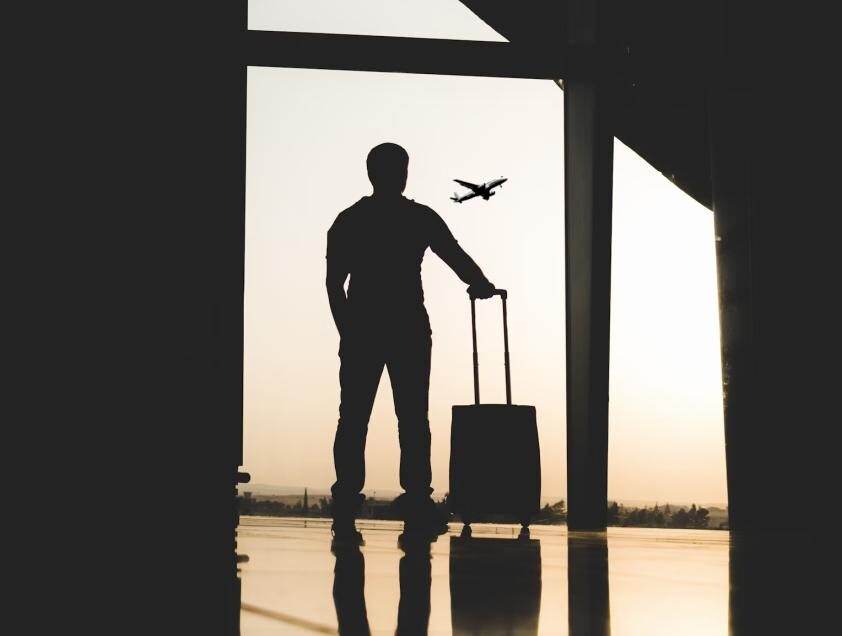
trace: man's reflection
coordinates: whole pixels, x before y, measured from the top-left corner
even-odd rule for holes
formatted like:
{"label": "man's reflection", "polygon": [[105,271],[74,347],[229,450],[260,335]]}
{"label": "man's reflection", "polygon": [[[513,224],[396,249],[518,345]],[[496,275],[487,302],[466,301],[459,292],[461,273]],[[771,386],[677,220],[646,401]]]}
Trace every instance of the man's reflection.
{"label": "man's reflection", "polygon": [[569,630],[570,636],[610,636],[610,621],[607,536],[605,532],[570,532],[568,536],[568,611]]}
{"label": "man's reflection", "polygon": [[404,553],[399,566],[400,596],[396,636],[427,635],[430,613],[431,557],[431,544],[434,539],[402,534],[399,538],[399,545]]}
{"label": "man's reflection", "polygon": [[356,636],[364,636],[370,634],[364,595],[365,567],[363,555],[358,545],[349,545],[333,550],[336,557],[334,576],[333,595],[337,616],[339,631],[339,635]]}
{"label": "man's reflection", "polygon": [[541,562],[540,541],[526,538],[513,539],[450,537],[450,583],[453,636],[473,634],[501,634],[523,636],[537,635],[541,595]]}
{"label": "man's reflection", "polygon": [[[427,633],[430,614],[431,546],[435,538],[401,534],[398,541],[403,554],[399,566],[400,596],[396,636],[419,636]],[[364,594],[365,578],[364,556],[357,545],[348,545],[333,550],[336,557],[334,576],[333,594],[337,617],[339,634],[345,636],[364,636],[370,633]]]}

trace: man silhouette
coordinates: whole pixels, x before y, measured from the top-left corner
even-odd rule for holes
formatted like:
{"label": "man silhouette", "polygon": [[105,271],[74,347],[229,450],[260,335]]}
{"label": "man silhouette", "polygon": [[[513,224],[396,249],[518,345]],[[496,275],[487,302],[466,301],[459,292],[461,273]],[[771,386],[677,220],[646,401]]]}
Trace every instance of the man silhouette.
{"label": "man silhouette", "polygon": [[[336,480],[332,487],[333,536],[338,540],[362,541],[353,521],[364,498],[365,464],[364,452],[369,418],[384,366],[388,368],[398,422],[400,449],[400,483],[405,492],[398,500],[407,531],[441,529],[431,497],[430,436],[428,408],[431,342],[430,322],[423,301],[421,265],[426,248],[431,248],[469,287],[468,292],[477,298],[490,298],[495,288],[474,261],[460,247],[443,220],[432,209],[404,197],[409,157],[401,146],[385,142],[373,148],[367,156],[367,171],[374,191],[339,214],[328,232],[326,285],[332,314],[340,335],[340,378],[341,392],[338,425],[333,448]],[[350,275],[347,296],[343,286]]]}

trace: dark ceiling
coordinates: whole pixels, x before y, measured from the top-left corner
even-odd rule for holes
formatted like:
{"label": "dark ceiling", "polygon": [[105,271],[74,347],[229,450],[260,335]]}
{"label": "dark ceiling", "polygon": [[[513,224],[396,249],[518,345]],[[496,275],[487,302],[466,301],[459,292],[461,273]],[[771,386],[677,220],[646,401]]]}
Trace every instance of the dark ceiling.
{"label": "dark ceiling", "polygon": [[[698,65],[679,63],[683,59],[703,63],[721,58],[725,45],[722,0],[687,2],[672,0],[628,0],[604,5],[611,7],[605,31],[610,34],[605,44],[618,64],[612,78],[615,136],[697,201],[709,208],[712,202],[708,137],[707,84],[697,71]],[[509,41],[545,47],[567,43],[566,3],[531,0],[508,2],[497,0],[462,0],[463,4]],[[667,66],[655,71],[640,60],[666,60]]]}

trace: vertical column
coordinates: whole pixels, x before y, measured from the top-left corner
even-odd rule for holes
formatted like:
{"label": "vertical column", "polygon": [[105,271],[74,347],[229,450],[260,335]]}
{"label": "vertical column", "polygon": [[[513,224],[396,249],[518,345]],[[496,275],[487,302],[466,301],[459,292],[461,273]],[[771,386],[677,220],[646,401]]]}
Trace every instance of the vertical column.
{"label": "vertical column", "polygon": [[[795,13],[782,9],[769,15],[762,28],[757,25],[756,5],[736,1],[726,5],[724,50],[726,63],[708,86],[710,154],[719,289],[725,431],[730,528],[744,538],[759,541],[764,554],[780,533],[787,531],[787,541],[826,545],[826,518],[812,512],[825,509],[837,496],[839,476],[839,447],[834,438],[839,428],[839,324],[839,233],[831,229],[838,220],[839,178],[837,162],[825,158],[834,138],[836,114],[821,93],[832,84],[822,70],[823,58],[801,43],[815,40],[815,33],[800,26]],[[781,33],[790,39],[786,60],[793,77],[784,87],[776,82],[781,66],[774,60],[754,55],[775,46]],[[820,580],[830,570],[826,559],[812,559]],[[815,617],[821,608],[813,603],[800,614]]]}
{"label": "vertical column", "polygon": [[202,528],[202,551],[195,556],[202,561],[215,594],[208,604],[219,633],[238,634],[239,628],[240,583],[237,577],[236,548],[237,506],[235,494],[236,483],[248,477],[237,473],[242,462],[245,210],[246,135],[246,70],[244,50],[247,2],[242,0],[207,11],[201,17],[209,35],[194,47],[202,51],[202,57],[190,70],[191,91],[185,107],[183,134],[193,150],[185,158],[185,170],[190,176],[189,186],[179,211],[183,230],[186,277],[183,292],[187,351],[192,369],[188,409],[184,416],[182,435],[193,439],[187,488],[196,504],[196,526]]}
{"label": "vertical column", "polygon": [[[568,526],[572,529],[604,529],[606,525],[610,303],[613,158],[613,131],[610,98],[605,80],[598,74],[591,78],[565,80],[564,125],[565,171],[566,330],[567,416],[567,465],[569,512]],[[596,51],[604,35],[603,20],[607,3],[573,0],[569,5],[569,42],[573,44],[593,46]]]}
{"label": "vertical column", "polygon": [[[806,17],[788,5],[764,14],[763,26],[757,25],[758,6],[743,1],[726,3],[727,73],[718,74],[709,90],[709,118],[714,217],[716,229],[722,347],[724,412],[731,540],[730,597],[730,632],[735,636],[759,633],[819,633],[838,620],[838,597],[833,581],[838,543],[831,518],[822,514],[838,497],[839,469],[839,348],[839,233],[831,228],[838,223],[839,165],[826,154],[836,139],[836,111],[823,96],[832,87],[830,55],[825,58],[815,16]],[[775,81],[780,75],[779,58],[754,55],[773,48],[786,37],[786,68],[791,69],[785,85]]]}
{"label": "vertical column", "polygon": [[763,309],[762,281],[768,268],[759,259],[762,253],[764,218],[756,215],[756,201],[752,202],[750,183],[752,144],[749,133],[751,127],[749,99],[746,94],[724,88],[712,89],[708,101],[711,144],[711,168],[719,298],[723,394],[730,528],[735,529],[758,529],[766,525],[765,513],[780,494],[774,483],[779,461],[776,445],[775,405],[776,395],[769,377],[774,371],[774,359],[763,360],[764,354],[771,354],[770,342],[763,343],[764,330],[758,325]]}
{"label": "vertical column", "polygon": [[[710,145],[719,294],[724,414],[730,529],[743,532],[818,529],[821,524],[805,510],[819,510],[835,496],[831,486],[838,478],[834,456],[838,446],[831,441],[838,419],[838,354],[831,345],[832,335],[838,331],[838,263],[827,263],[828,257],[836,261],[836,235],[826,229],[828,204],[835,200],[835,192],[823,196],[818,188],[835,186],[834,178],[809,173],[823,168],[808,146],[827,141],[807,130],[812,112],[807,99],[790,106],[770,90],[719,85],[709,92]],[[775,509],[788,510],[784,515],[769,515]]]}

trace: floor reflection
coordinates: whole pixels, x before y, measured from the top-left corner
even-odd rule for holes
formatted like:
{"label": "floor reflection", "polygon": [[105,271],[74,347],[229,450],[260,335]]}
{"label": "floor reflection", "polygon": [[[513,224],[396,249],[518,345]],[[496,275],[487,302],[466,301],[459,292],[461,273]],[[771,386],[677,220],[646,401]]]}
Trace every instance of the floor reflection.
{"label": "floor reflection", "polygon": [[695,636],[782,633],[822,633],[822,629],[800,629],[817,622],[823,606],[817,599],[820,593],[836,589],[812,576],[810,568],[832,571],[825,556],[827,541],[800,541],[786,534],[762,543],[755,538],[742,544],[717,531],[612,528],[606,533],[569,533],[565,528],[534,526],[530,537],[517,538],[518,526],[477,524],[473,537],[458,537],[459,525],[433,543],[410,544],[400,540],[402,524],[389,522],[367,522],[363,528],[365,546],[331,553],[330,525],[263,518],[246,520],[237,543],[251,558],[240,564],[242,580],[241,629],[243,636],[266,636],[279,633],[402,634],[520,636],[559,634],[606,636]]}
{"label": "floor reflection", "polygon": [[804,634],[839,633],[837,571],[830,558],[830,543],[826,537],[804,533],[791,532],[761,534],[744,536],[732,534],[730,542],[729,576],[730,580],[729,607],[729,624],[731,636],[747,636],[757,634]]}
{"label": "floor reflection", "polygon": [[399,575],[400,595],[396,636],[411,636],[427,634],[430,615],[431,557],[431,542],[417,539],[412,541],[401,534],[399,544],[404,553],[399,563]]}
{"label": "floor reflection", "polygon": [[522,636],[533,636],[538,634],[542,584],[541,549],[539,541],[526,538],[511,539],[464,537],[451,536],[449,570],[452,628],[453,636],[480,634]]}
{"label": "floor reflection", "polygon": [[365,563],[363,555],[358,546],[347,546],[334,551],[336,562],[334,570],[333,595],[337,618],[339,634],[343,636],[364,636],[370,634],[364,594],[365,576]]}
{"label": "floor reflection", "polygon": [[[422,538],[410,537],[401,534],[398,538],[398,545],[403,553],[399,565],[400,598],[398,608],[396,636],[421,636],[427,634],[430,614],[431,560],[431,545],[434,541]],[[334,571],[333,596],[338,625],[338,631],[341,636],[365,636],[371,634],[365,599],[365,561],[362,551],[356,545],[333,549],[336,560]]]}
{"label": "floor reflection", "polygon": [[570,532],[568,536],[568,616],[570,636],[607,636],[611,633],[609,595],[607,533],[596,533]]}

